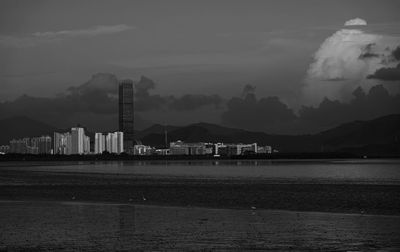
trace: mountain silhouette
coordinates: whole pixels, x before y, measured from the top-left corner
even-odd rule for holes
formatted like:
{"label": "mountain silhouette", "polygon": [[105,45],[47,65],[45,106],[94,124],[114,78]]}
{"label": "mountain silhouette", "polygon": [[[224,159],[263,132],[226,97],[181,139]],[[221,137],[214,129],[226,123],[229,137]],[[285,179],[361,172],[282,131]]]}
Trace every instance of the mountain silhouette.
{"label": "mountain silhouette", "polygon": [[[182,127],[173,126],[168,133],[168,142],[180,140],[187,142],[213,142],[236,143],[252,143],[256,142],[260,145],[270,145],[282,152],[306,152],[337,151],[347,149],[364,147],[368,145],[375,145],[398,144],[400,139],[400,114],[395,114],[382,117],[368,121],[357,121],[344,124],[326,131],[311,135],[279,135],[267,134],[263,132],[256,132],[226,127],[208,123],[197,123]],[[165,146],[165,138],[164,131],[154,130],[153,129],[158,129],[154,126],[144,130],[147,134],[142,134],[140,139],[144,145],[161,146]]]}
{"label": "mountain silhouette", "polygon": [[[198,123],[185,126],[176,126],[156,124],[150,127],[140,131],[135,131],[136,138],[143,144],[162,148],[165,147],[166,135],[168,143],[174,141],[181,140],[185,142],[202,142],[245,143],[252,143],[256,142],[260,145],[269,145],[281,152],[329,152],[340,151],[361,154],[359,153],[400,154],[400,114],[394,114],[367,121],[358,121],[350,122],[320,133],[311,135],[281,135],[269,134],[262,132],[255,132],[239,129],[227,127],[209,123]],[[16,138],[31,137],[44,135],[48,135],[52,136],[55,131],[65,132],[52,126],[26,117],[14,117],[0,120],[0,144],[8,144],[11,139]],[[86,132],[92,138],[93,133]]]}
{"label": "mountain silhouette", "polygon": [[57,129],[57,128],[47,124],[29,118],[24,116],[15,116],[17,117],[12,117],[0,120],[0,144],[4,145],[4,144],[8,145],[10,140],[19,138],[28,137],[33,137],[45,135],[53,136],[53,134]]}

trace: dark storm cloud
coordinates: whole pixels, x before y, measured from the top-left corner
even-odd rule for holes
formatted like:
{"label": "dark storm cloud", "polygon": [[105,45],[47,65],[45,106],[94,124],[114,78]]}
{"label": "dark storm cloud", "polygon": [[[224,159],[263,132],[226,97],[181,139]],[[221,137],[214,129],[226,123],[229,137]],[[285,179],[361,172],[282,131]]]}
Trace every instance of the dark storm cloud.
{"label": "dark storm cloud", "polygon": [[135,83],[135,110],[139,111],[156,110],[164,107],[165,105],[168,101],[168,99],[159,95],[154,95],[150,94],[151,90],[155,89],[156,85],[154,81],[144,76],[143,75],[139,81],[139,82]]}
{"label": "dark storm cloud", "polygon": [[149,93],[156,88],[156,83],[152,80],[144,76],[142,76],[140,80],[135,85],[135,110],[140,111],[156,110],[161,109],[167,110],[168,109],[180,111],[186,111],[195,110],[200,108],[204,106],[212,105],[217,108],[218,108],[222,101],[221,97],[217,95],[188,94],[179,97],[173,96],[166,96],[154,95]]}
{"label": "dark storm cloud", "polygon": [[377,79],[385,81],[396,81],[400,80],[400,63],[395,67],[393,67],[381,68],[375,71],[375,73],[366,77],[369,79]]}
{"label": "dark storm cloud", "polygon": [[373,52],[373,47],[377,44],[373,43],[369,43],[369,44],[365,46],[362,50],[362,52],[359,57],[359,59],[363,59],[362,60],[370,58],[378,58],[379,56],[379,54]]}
{"label": "dark storm cloud", "polygon": [[244,98],[249,94],[254,93],[256,88],[254,88],[256,87],[249,84],[248,84],[244,86],[241,97]]}
{"label": "dark storm cloud", "polygon": [[11,102],[0,103],[0,112],[1,118],[16,116],[26,116],[58,127],[65,128],[76,125],[78,123],[89,126],[101,125],[102,129],[116,129],[115,117],[118,108],[116,94],[118,79],[112,74],[99,73],[92,76],[90,80],[79,86],[69,88],[63,93],[51,98],[45,97],[35,97],[24,95]]}
{"label": "dark storm cloud", "polygon": [[326,98],[316,107],[303,107],[297,115],[276,97],[270,97],[257,99],[254,93],[247,94],[245,98],[234,97],[227,102],[227,110],[222,115],[222,119],[224,124],[229,126],[272,133],[291,133],[316,132],[336,126],[340,124],[357,120],[369,120],[384,115],[400,113],[400,95],[391,96],[383,86],[378,85],[373,87],[366,93],[359,87],[353,91],[353,99],[348,103],[343,103],[337,100],[331,100]]}
{"label": "dark storm cloud", "polygon": [[[155,89],[157,85],[153,80],[145,76],[141,76],[140,80],[134,83],[135,93],[134,91],[135,110],[140,112],[152,110],[169,109],[181,111],[184,110],[195,110],[204,106],[211,105],[218,107],[223,100],[217,95],[186,94],[181,97],[169,96],[164,96],[150,93]],[[75,106],[80,103],[81,107],[78,107],[78,111],[85,109],[98,113],[116,113],[115,103],[117,98],[118,80],[115,75],[106,73],[99,73],[92,76],[92,77],[88,82],[76,87],[71,87],[67,89],[67,93],[63,95],[63,96],[76,102]],[[114,104],[114,106],[110,106],[110,102]]]}
{"label": "dark storm cloud", "polygon": [[222,115],[222,120],[224,124],[247,129],[263,131],[278,131],[281,126],[293,123],[297,119],[293,111],[287,107],[287,105],[281,102],[278,97],[270,97],[257,99],[254,93],[255,88],[250,85],[246,85],[244,88],[242,93],[243,97],[232,97],[227,103],[227,110]]}
{"label": "dark storm cloud", "polygon": [[374,73],[367,76],[368,79],[376,79],[384,81],[399,81],[400,79],[400,46],[397,46],[392,52],[390,56],[392,57],[389,61],[393,62],[397,62],[397,66],[393,67],[384,67],[376,70]]}
{"label": "dark storm cloud", "polygon": [[220,96],[216,95],[210,95],[192,94],[182,95],[184,96],[177,98],[173,98],[169,106],[172,109],[180,111],[187,110],[194,110],[204,106],[211,105],[215,107],[213,108],[219,108],[222,102],[222,98]]}
{"label": "dark storm cloud", "polygon": [[[79,122],[84,125],[92,125],[96,128],[96,122],[104,128],[115,128],[118,109],[118,79],[115,75],[106,73],[99,73],[93,75],[91,79],[81,85],[73,87],[69,87],[65,92],[51,98],[43,97],[35,97],[24,95],[10,102],[0,103],[0,118],[12,117],[17,115],[22,116],[26,116],[60,127],[68,127],[74,125]],[[155,95],[150,93],[157,86],[152,79],[142,76],[140,80],[135,83],[135,111],[139,113],[145,113],[152,110],[164,110],[189,111],[198,109],[204,106],[211,105],[218,106],[221,102],[221,98],[216,95],[197,95],[188,94],[181,97]],[[138,127],[144,125],[149,127],[149,122],[147,122],[138,115],[135,120]]]}
{"label": "dark storm cloud", "polygon": [[357,88],[353,93],[354,99],[349,103],[342,103],[336,100],[330,100],[326,98],[320,103],[318,107],[303,107],[299,113],[299,117],[302,123],[309,125],[313,125],[323,127],[330,127],[342,123],[358,120],[366,120],[385,115],[397,113],[400,113],[400,95],[391,96],[385,88],[381,85],[373,86],[366,94],[361,88]]}
{"label": "dark storm cloud", "polygon": [[90,80],[83,84],[79,86],[75,87],[69,87],[67,90],[70,94],[75,95],[79,95],[92,92],[93,91],[101,91],[108,94],[115,94],[117,93],[118,85],[118,80],[116,76],[112,74],[106,73],[97,73],[92,76]]}
{"label": "dark storm cloud", "polygon": [[397,48],[393,50],[392,55],[396,60],[400,61],[400,46],[397,47]]}

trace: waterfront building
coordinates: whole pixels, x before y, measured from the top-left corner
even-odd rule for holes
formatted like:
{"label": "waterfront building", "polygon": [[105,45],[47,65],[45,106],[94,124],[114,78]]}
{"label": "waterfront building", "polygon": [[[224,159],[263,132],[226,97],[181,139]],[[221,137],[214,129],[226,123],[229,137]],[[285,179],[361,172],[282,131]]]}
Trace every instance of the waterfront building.
{"label": "waterfront building", "polygon": [[260,154],[271,154],[272,152],[272,147],[270,146],[258,146],[258,148],[257,153]]}
{"label": "waterfront building", "polygon": [[68,155],[72,154],[72,138],[71,133],[67,132],[68,133],[61,133],[55,132],[54,135],[54,139],[53,154]]}
{"label": "waterfront building", "polygon": [[31,145],[38,148],[37,152],[39,153],[37,154],[51,154],[52,148],[52,140],[50,136],[43,136],[31,139],[35,141],[35,145]]}
{"label": "waterfront building", "polygon": [[62,133],[54,132],[54,139],[53,154],[67,155],[76,154],[90,154],[90,138],[84,134],[84,128],[79,127],[75,127],[71,128],[71,132]]}
{"label": "waterfront building", "polygon": [[166,156],[166,155],[170,155],[171,153],[170,154],[170,149],[157,149],[153,152],[157,155]]}
{"label": "waterfront building", "polygon": [[215,155],[226,156],[249,155],[247,154],[256,154],[258,150],[257,143],[247,144],[241,144],[243,143],[235,144],[230,144],[219,143],[215,144]]}
{"label": "waterfront building", "polygon": [[84,144],[85,138],[84,129],[80,127],[73,127],[75,128],[71,128],[72,146],[71,154],[84,154]]}
{"label": "waterfront building", "polygon": [[90,137],[85,135],[84,137],[83,146],[83,150],[84,154],[90,154]]}
{"label": "waterfront building", "polygon": [[150,155],[154,154],[154,149],[152,147],[144,145],[134,145],[134,155]]}
{"label": "waterfront building", "polygon": [[0,148],[0,153],[5,154],[10,152],[10,146],[8,145],[1,145]]}
{"label": "waterfront building", "polygon": [[105,150],[106,152],[105,143],[105,135],[101,133],[95,133],[95,142],[94,153],[97,154],[102,154]]}
{"label": "waterfront building", "polygon": [[108,133],[106,137],[106,151],[108,151],[109,153],[122,154],[120,153],[124,152],[124,136],[123,132],[115,132],[113,133]]}
{"label": "waterfront building", "polygon": [[30,139],[28,138],[24,138],[22,139],[12,139],[10,142],[10,153],[27,154],[28,152],[28,148]]}
{"label": "waterfront building", "polygon": [[240,149],[240,154],[238,155],[246,155],[253,154],[257,154],[258,149],[257,147],[257,143],[253,143],[251,144],[239,144],[238,147],[239,151]]}
{"label": "waterfront building", "polygon": [[186,143],[180,140],[175,142],[170,142],[170,154],[173,155],[201,155],[212,154],[212,145],[201,142],[197,143]]}

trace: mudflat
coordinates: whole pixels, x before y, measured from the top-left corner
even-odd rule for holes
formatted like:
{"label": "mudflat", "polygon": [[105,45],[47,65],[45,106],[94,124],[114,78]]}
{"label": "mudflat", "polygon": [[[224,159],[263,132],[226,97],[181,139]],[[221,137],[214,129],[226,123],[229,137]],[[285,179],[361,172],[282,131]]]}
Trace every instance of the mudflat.
{"label": "mudflat", "polygon": [[105,202],[152,205],[183,206],[190,206],[214,208],[249,209],[268,209],[302,211],[309,211],[390,215],[400,215],[400,185],[394,184],[354,183],[348,182],[338,183],[316,180],[276,180],[245,178],[207,178],[139,175],[131,174],[113,174],[36,171],[0,169],[0,200],[78,201],[93,202]]}
{"label": "mudflat", "polygon": [[0,243],[0,250],[9,251],[176,251],[251,251],[255,250],[264,251],[268,250],[279,251],[398,251],[400,247],[400,216],[391,216],[331,213],[283,211],[279,210],[227,209],[184,207],[111,203],[46,201],[0,201],[0,224],[1,228]]}

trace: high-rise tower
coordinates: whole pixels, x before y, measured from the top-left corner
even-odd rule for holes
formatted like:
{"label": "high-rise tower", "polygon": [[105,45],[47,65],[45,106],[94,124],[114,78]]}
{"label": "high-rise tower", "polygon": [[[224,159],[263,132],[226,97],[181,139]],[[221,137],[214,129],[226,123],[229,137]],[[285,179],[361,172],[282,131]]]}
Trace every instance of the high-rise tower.
{"label": "high-rise tower", "polygon": [[72,154],[83,154],[84,152],[84,137],[85,139],[84,129],[80,127],[73,127],[75,128],[71,128],[72,144]]}
{"label": "high-rise tower", "polygon": [[133,148],[134,144],[134,101],[133,84],[133,80],[122,80],[119,85],[119,131],[123,132],[123,141],[124,139],[123,145],[126,152],[130,152]]}

